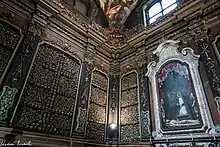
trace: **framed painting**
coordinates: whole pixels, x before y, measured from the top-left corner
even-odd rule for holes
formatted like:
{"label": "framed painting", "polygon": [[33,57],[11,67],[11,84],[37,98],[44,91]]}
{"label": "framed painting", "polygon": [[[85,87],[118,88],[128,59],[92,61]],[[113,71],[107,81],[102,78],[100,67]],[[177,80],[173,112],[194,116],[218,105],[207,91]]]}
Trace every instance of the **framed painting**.
{"label": "framed painting", "polygon": [[194,87],[192,83],[192,79],[190,73],[189,74],[189,69],[186,63],[183,63],[177,60],[178,61],[172,61],[167,63],[161,68],[156,76],[157,80],[157,86],[159,98],[160,113],[161,123],[161,128],[164,130],[186,129],[189,128],[197,128],[201,127],[202,123],[201,116],[199,111],[197,97],[195,93]]}
{"label": "framed painting", "polygon": [[183,48],[182,51],[179,47],[179,43],[180,42],[176,41],[169,40],[159,45],[159,47],[152,53],[159,57],[159,61],[153,61],[148,64],[148,70],[146,76],[148,76],[151,83],[153,106],[154,117],[155,127],[155,138],[160,137],[166,135],[170,135],[194,133],[198,135],[198,133],[207,133],[214,127],[213,123],[206,98],[198,69],[198,65],[199,55],[194,54],[193,49],[189,48]]}

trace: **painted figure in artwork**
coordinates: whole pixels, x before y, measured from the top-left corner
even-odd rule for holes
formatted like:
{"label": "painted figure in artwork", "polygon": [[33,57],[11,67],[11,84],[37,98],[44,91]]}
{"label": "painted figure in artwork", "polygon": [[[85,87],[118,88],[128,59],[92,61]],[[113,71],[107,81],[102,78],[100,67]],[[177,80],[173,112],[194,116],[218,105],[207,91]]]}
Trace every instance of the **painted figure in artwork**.
{"label": "painted figure in artwork", "polygon": [[192,82],[186,65],[176,62],[172,62],[168,64],[167,64],[163,67],[161,71],[158,75],[158,79],[159,93],[161,106],[162,120],[164,124],[164,128],[171,128],[175,126],[194,125],[199,125],[200,123],[199,118],[198,105],[196,100],[195,95],[194,87],[192,87]]}
{"label": "painted figure in artwork", "polygon": [[110,21],[114,21],[122,23],[124,23],[127,18],[135,6],[137,2],[137,0],[98,0],[100,1],[100,5],[103,10]]}
{"label": "painted figure in artwork", "polygon": [[166,118],[170,119],[170,120],[174,119],[178,119],[178,120],[189,118],[190,114],[189,116],[189,111],[187,105],[186,107],[187,103],[186,104],[185,100],[180,91],[173,91],[172,93],[168,93],[167,95],[166,104],[170,103],[170,105],[165,107],[166,112],[168,112],[170,110],[176,110],[171,114],[172,113],[168,113]]}
{"label": "painted figure in artwork", "polygon": [[176,117],[181,117],[188,116],[188,110],[186,108],[185,103],[182,96],[180,92],[179,93],[178,91],[177,96],[179,103],[179,115]]}

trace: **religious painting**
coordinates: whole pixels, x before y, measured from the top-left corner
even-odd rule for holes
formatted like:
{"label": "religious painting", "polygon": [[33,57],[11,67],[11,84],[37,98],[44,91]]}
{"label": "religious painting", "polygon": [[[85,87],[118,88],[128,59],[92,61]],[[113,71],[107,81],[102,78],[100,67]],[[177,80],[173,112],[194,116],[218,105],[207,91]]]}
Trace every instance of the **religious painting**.
{"label": "religious painting", "polygon": [[202,123],[195,91],[193,86],[190,74],[187,65],[181,62],[177,61],[173,61],[164,65],[159,72],[157,76],[158,93],[159,97],[159,106],[161,118],[161,126],[163,130],[182,129],[187,128],[185,127],[190,128],[201,127]]}
{"label": "religious painting", "polygon": [[138,0],[99,0],[100,6],[104,12],[110,22],[118,22],[122,24],[124,23],[129,15],[136,5]]}
{"label": "religious painting", "polygon": [[[160,139],[158,138],[164,137],[168,135],[173,137],[177,137],[184,138],[190,134],[194,136],[198,136],[198,132],[206,134],[211,131],[214,127],[212,117],[209,108],[207,100],[198,68],[199,68],[199,61],[200,55],[195,54],[193,49],[189,47],[183,47],[180,41],[166,40],[158,46],[158,48],[152,53],[157,57],[157,61],[152,61],[148,63],[146,76],[148,76],[151,84],[153,111],[155,126],[154,138]],[[191,144],[186,144],[189,146]]]}

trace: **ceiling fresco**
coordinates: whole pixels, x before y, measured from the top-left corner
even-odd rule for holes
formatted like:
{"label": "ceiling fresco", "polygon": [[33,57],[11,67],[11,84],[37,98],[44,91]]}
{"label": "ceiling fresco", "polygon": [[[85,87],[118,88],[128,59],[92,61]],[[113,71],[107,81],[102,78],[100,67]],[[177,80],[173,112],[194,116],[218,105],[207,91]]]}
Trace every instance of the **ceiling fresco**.
{"label": "ceiling fresco", "polygon": [[138,1],[139,0],[98,0],[100,5],[100,6],[104,12],[110,24],[118,24],[116,25],[124,24],[127,18],[136,5]]}

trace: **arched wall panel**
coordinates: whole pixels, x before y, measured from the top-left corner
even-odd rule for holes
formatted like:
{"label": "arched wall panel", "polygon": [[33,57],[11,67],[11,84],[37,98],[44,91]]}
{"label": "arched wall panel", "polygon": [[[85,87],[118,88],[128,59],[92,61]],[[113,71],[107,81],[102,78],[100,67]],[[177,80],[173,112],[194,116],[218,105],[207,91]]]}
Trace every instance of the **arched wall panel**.
{"label": "arched wall panel", "polygon": [[100,71],[95,69],[92,74],[92,79],[90,93],[90,97],[88,109],[88,117],[86,130],[86,134],[87,138],[96,141],[105,141],[106,131],[106,126],[107,120],[106,122],[107,116],[107,104],[108,98],[107,100],[108,94],[108,88],[109,80],[106,74],[101,72]]}
{"label": "arched wall panel", "polygon": [[73,118],[79,79],[81,65],[78,60],[59,49],[53,46],[45,43],[39,45],[38,50],[34,59],[25,87],[21,96],[17,111],[16,112],[13,123],[14,126],[26,130],[54,135],[65,136],[69,136],[71,131],[72,118]]}
{"label": "arched wall panel", "polygon": [[140,112],[139,102],[138,83],[137,73],[135,72],[130,72],[132,73],[128,73],[123,76],[122,77],[120,83],[120,93],[119,104],[119,108],[120,116],[119,114],[120,120],[120,141],[123,142],[134,142],[139,140],[140,138],[140,121],[139,116],[140,118],[139,110]]}

